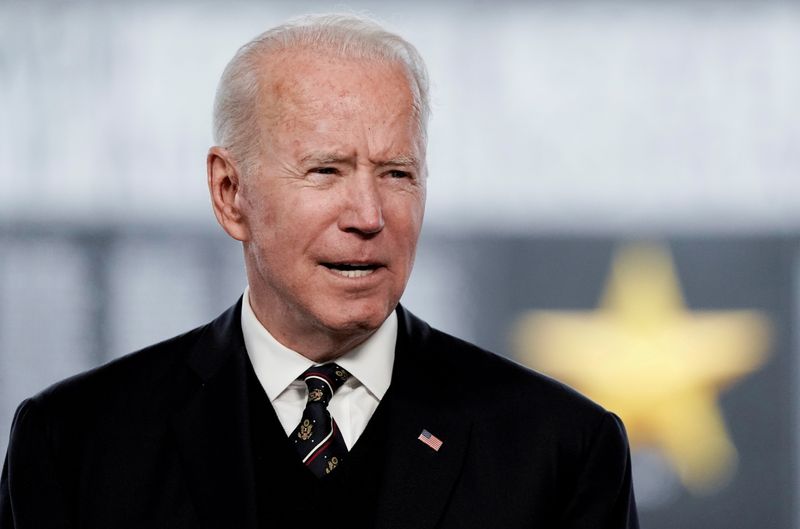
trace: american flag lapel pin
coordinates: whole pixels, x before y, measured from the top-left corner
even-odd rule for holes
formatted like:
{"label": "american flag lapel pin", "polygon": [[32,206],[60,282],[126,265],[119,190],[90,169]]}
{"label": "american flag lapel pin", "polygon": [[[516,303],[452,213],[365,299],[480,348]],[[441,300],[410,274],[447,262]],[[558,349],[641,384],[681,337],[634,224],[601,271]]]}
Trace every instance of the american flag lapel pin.
{"label": "american flag lapel pin", "polygon": [[439,450],[443,444],[443,441],[438,438],[434,435],[430,433],[427,429],[423,429],[421,433],[417,439],[431,448],[435,451]]}

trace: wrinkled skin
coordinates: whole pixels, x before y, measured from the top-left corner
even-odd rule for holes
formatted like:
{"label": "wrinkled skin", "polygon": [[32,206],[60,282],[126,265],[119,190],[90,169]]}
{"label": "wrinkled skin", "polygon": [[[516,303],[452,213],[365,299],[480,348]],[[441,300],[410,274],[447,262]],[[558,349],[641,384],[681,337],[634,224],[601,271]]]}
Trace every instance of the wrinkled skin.
{"label": "wrinkled skin", "polygon": [[401,66],[370,60],[341,59],[318,50],[295,50],[275,53],[263,58],[271,75],[262,83],[262,101],[259,110],[261,145],[257,171],[247,176],[240,174],[236,162],[225,148],[213,147],[208,156],[209,185],[216,216],[227,233],[243,243],[251,303],[259,320],[281,343],[316,361],[330,361],[365,340],[391,314],[401,297],[412,268],[425,205],[425,146],[413,108],[408,80]]}

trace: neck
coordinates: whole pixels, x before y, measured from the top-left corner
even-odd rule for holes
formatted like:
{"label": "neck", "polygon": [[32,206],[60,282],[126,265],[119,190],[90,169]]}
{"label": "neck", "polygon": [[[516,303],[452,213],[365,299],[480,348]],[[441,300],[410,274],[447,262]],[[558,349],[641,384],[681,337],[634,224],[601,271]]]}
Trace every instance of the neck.
{"label": "neck", "polygon": [[375,329],[356,335],[333,336],[322,334],[314,337],[304,336],[300,339],[293,339],[295,336],[283,334],[279,331],[275,332],[256,314],[257,318],[278,342],[316,363],[323,363],[335,360],[364,342],[375,333]]}
{"label": "neck", "polygon": [[377,331],[377,328],[360,328],[338,331],[330,329],[321,324],[314,322],[295,322],[291,325],[287,325],[285,321],[273,317],[272,313],[260,305],[251,292],[249,298],[250,307],[260,323],[279,343],[316,363],[323,363],[335,360],[364,342]]}

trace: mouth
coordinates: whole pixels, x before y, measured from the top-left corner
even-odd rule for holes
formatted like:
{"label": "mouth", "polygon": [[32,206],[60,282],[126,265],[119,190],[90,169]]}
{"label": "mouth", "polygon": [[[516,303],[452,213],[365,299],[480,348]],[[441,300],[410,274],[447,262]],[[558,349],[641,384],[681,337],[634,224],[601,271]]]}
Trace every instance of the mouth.
{"label": "mouth", "polygon": [[339,276],[351,279],[362,278],[370,275],[376,272],[382,265],[375,263],[333,263],[323,262],[321,264]]}

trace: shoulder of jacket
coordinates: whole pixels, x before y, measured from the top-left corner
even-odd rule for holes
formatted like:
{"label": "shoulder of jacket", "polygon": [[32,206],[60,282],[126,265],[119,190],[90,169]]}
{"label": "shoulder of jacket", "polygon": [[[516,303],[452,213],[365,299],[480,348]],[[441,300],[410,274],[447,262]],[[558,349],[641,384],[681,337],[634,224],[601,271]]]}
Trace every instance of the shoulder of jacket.
{"label": "shoulder of jacket", "polygon": [[569,422],[597,425],[606,420],[607,411],[601,406],[566,384],[526,366],[510,358],[490,351],[430,326],[423,321],[411,315],[423,336],[423,349],[420,353],[420,359],[425,358],[427,368],[434,370],[441,380],[458,381],[470,381],[469,386],[474,387],[477,401],[496,403],[497,409],[506,406],[516,409],[520,403],[526,403],[523,408],[539,414],[544,409],[555,415],[563,414]]}
{"label": "shoulder of jacket", "polygon": [[86,399],[109,398],[121,393],[132,391],[136,394],[143,394],[160,386],[159,382],[172,373],[183,364],[186,356],[209,324],[205,324],[192,330],[109,361],[104,364],[69,377],[53,384],[33,396],[28,400],[48,408],[59,404],[70,405],[77,405],[79,401]]}

